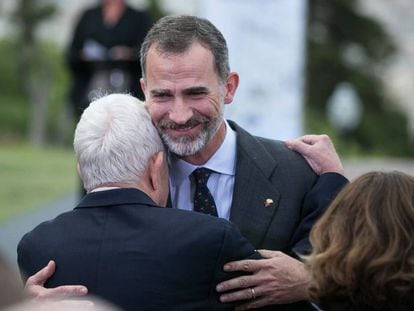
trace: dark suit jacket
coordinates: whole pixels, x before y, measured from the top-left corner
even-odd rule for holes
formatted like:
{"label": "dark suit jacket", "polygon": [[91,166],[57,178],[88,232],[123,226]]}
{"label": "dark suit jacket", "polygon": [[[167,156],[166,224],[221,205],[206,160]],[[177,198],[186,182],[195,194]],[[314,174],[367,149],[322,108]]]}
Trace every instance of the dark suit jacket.
{"label": "dark suit jacket", "polygon": [[[283,142],[252,136],[232,121],[228,121],[230,125],[237,133],[237,158],[234,190],[230,216],[230,220],[236,224],[244,236],[257,248],[279,250],[289,254],[295,252],[306,253],[312,249],[308,239],[309,232],[314,222],[326,209],[339,190],[347,183],[347,179],[339,174],[332,173],[324,174],[318,178],[301,155],[288,149]],[[270,199],[274,202],[266,207],[265,200]]]}
{"label": "dark suit jacket", "polygon": [[118,305],[127,310],[216,310],[233,309],[232,306],[219,303],[215,288],[216,283],[235,276],[223,272],[222,268],[225,262],[246,258],[260,258],[249,242],[241,236],[236,226],[225,220],[197,213],[173,209],[159,208],[141,191],[134,189],[118,189],[88,194],[74,210],[63,214],[50,221],[42,223],[23,237],[18,246],[18,263],[23,275],[32,275],[47,264],[53,258],[57,264],[57,270],[45,286],[54,287],[65,284],[82,284],[88,287],[90,292]]}
{"label": "dark suit jacket", "polygon": [[[311,252],[311,246],[309,240],[309,233],[314,223],[326,209],[339,190],[348,182],[346,178],[338,174],[333,173],[323,174],[318,178],[301,155],[288,149],[283,142],[252,136],[232,121],[228,121],[230,126],[237,132],[237,158],[234,190],[230,216],[230,220],[236,224],[243,235],[258,249],[279,250],[296,258],[297,253],[304,254]],[[277,310],[311,310],[309,303],[297,303],[288,305],[281,305],[268,309]],[[267,199],[271,199],[273,204],[265,204]]]}

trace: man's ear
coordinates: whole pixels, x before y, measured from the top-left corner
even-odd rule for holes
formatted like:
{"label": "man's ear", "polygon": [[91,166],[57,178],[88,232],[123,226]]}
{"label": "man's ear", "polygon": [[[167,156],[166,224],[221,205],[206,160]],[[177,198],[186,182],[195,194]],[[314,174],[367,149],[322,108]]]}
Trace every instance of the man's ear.
{"label": "man's ear", "polygon": [[239,84],[239,75],[235,72],[230,72],[227,77],[225,85],[226,88],[225,93],[224,103],[227,104],[231,103],[232,102],[236,92],[237,88]]}
{"label": "man's ear", "polygon": [[[82,189],[84,189],[84,182],[82,177],[79,163],[78,162],[76,167],[78,175],[80,177],[82,186]],[[85,190],[86,192],[86,189]]]}
{"label": "man's ear", "polygon": [[140,84],[142,92],[145,93],[146,86],[145,83],[144,78],[141,78],[140,80]]}
{"label": "man's ear", "polygon": [[168,182],[168,171],[167,160],[164,152],[161,151],[153,155],[150,159],[147,172],[148,176],[148,182],[147,187],[149,187],[147,195],[148,194],[156,204],[163,207],[167,206],[168,196],[169,191]]}
{"label": "man's ear", "polygon": [[165,157],[164,152],[161,151],[151,156],[149,163],[149,172],[148,172],[150,184],[152,191],[159,191],[162,186],[162,177],[163,179],[162,172],[165,159]]}
{"label": "man's ear", "polygon": [[78,175],[81,177],[80,167],[79,163],[77,163],[77,167],[76,165]]}

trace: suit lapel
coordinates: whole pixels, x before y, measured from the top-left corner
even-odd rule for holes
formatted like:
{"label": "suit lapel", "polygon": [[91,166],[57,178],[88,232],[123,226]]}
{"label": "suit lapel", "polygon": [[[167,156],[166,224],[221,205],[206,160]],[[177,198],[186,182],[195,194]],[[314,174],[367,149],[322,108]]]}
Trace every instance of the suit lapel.
{"label": "suit lapel", "polygon": [[275,187],[269,180],[277,166],[277,161],[273,158],[258,140],[239,127],[233,122],[229,121],[230,126],[237,132],[237,157],[235,181],[231,211],[230,216],[230,220],[236,224],[244,236],[256,247],[260,247],[275,213],[277,209],[280,198],[280,194]]}

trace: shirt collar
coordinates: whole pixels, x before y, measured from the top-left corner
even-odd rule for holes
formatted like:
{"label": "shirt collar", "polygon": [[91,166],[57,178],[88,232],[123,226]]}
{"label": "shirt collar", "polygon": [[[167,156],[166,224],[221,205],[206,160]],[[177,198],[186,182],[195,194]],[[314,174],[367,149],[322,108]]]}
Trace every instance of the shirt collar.
{"label": "shirt collar", "polygon": [[[224,140],[220,147],[213,155],[203,166],[221,174],[231,175],[235,176],[236,152],[236,135],[235,131],[231,129],[226,120],[224,120],[226,127],[226,132]],[[181,159],[174,155],[170,155],[170,178],[173,182],[173,184],[180,184],[184,179],[188,179],[188,177],[198,166],[193,165]]]}
{"label": "shirt collar", "polygon": [[96,192],[109,190],[118,189],[121,187],[99,187],[95,188],[89,192]]}

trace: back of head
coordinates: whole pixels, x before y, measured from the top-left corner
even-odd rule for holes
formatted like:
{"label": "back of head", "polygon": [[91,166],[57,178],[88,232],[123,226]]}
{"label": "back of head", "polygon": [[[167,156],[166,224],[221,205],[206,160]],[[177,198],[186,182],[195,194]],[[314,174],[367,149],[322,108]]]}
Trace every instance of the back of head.
{"label": "back of head", "polygon": [[146,61],[149,49],[153,46],[160,52],[168,54],[178,54],[183,53],[189,49],[191,45],[195,42],[199,43],[211,51],[214,57],[215,65],[215,69],[221,81],[225,81],[229,72],[228,50],[226,42],[222,34],[212,23],[205,19],[194,16],[181,15],[175,16],[167,16],[160,19],[150,30],[147,34],[145,39],[141,47],[141,66],[144,78],[145,80]]}
{"label": "back of head", "polygon": [[414,178],[401,172],[372,172],[361,176],[342,190],[326,212],[317,223],[311,233],[311,240],[314,250],[307,263],[311,270],[312,280],[309,292],[312,300],[317,301],[327,310],[340,310],[340,304],[354,310],[414,310]]}
{"label": "back of head", "polygon": [[117,183],[137,183],[145,173],[148,161],[152,155],[163,150],[163,145],[147,111],[144,104],[134,97],[126,94],[111,94],[93,101],[83,113],[75,131],[74,147],[81,175],[85,189],[89,191],[99,186]]}

